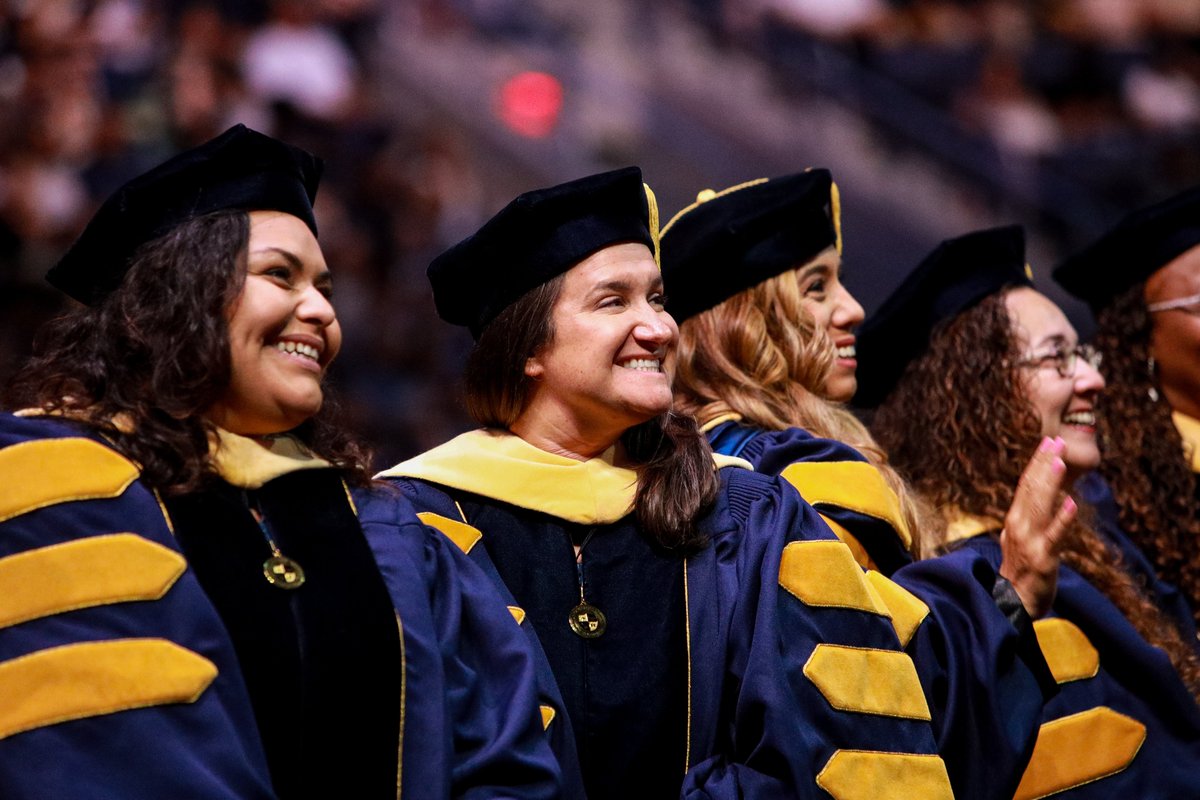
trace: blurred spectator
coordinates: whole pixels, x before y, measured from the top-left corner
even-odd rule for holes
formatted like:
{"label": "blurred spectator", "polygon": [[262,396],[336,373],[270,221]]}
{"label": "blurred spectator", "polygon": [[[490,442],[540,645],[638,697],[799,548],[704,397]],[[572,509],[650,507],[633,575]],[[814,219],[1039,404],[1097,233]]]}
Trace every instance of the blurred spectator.
{"label": "blurred spectator", "polygon": [[484,211],[481,185],[466,146],[447,133],[445,124],[407,130],[378,112],[380,87],[370,67],[381,5],[377,0],[275,0],[265,3],[224,0],[101,0],[92,4],[62,0],[32,0],[0,11],[0,334],[0,386],[28,353],[33,332],[41,321],[64,306],[61,298],[43,285],[42,276],[75,236],[101,197],[174,150],[206,140],[237,121],[292,140],[327,158],[327,172],[318,201],[322,245],[333,270],[347,347],[334,378],[353,421],[391,463],[459,432],[467,423],[451,397],[459,364],[448,364],[462,345],[444,342],[422,274],[430,256],[476,226]]}

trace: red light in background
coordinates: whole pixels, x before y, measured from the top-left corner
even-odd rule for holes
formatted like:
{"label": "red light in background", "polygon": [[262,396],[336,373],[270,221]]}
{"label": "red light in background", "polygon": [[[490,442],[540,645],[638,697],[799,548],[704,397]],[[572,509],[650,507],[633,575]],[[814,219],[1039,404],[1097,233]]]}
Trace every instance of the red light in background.
{"label": "red light in background", "polygon": [[543,138],[552,133],[557,124],[563,103],[563,88],[559,80],[548,73],[532,71],[517,74],[503,83],[499,89],[496,113],[504,124],[517,134],[532,138]]}

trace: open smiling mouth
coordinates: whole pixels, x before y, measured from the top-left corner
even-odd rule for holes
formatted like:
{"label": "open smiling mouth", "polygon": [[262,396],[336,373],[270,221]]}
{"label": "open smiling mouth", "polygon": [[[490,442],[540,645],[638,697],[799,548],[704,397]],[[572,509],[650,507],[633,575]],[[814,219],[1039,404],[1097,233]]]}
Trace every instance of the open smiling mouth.
{"label": "open smiling mouth", "polygon": [[1095,413],[1089,410],[1087,411],[1076,411],[1067,413],[1063,417],[1063,423],[1070,425],[1077,425],[1090,427],[1094,427],[1096,423]]}
{"label": "open smiling mouth", "polygon": [[320,357],[320,351],[315,347],[306,344],[289,341],[282,341],[275,344],[275,348],[286,354],[292,355],[310,360],[315,364],[319,365]]}
{"label": "open smiling mouth", "polygon": [[662,361],[659,359],[646,359],[633,359],[620,365],[625,368],[637,371],[657,373],[662,372]]}
{"label": "open smiling mouth", "polygon": [[853,343],[849,345],[836,347],[836,354],[838,359],[856,359],[856,347]]}

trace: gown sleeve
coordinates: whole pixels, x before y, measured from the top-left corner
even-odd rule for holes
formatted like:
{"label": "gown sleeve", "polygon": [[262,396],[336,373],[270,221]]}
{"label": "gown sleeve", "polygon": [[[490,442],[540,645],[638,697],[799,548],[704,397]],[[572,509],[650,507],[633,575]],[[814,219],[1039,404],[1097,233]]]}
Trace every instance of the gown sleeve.
{"label": "gown sleeve", "polygon": [[987,560],[968,550],[915,563],[908,554],[908,538],[895,496],[878,471],[851,447],[797,430],[761,433],[743,449],[757,469],[782,476],[808,501],[855,552],[860,564],[871,567],[866,578],[887,608],[902,646],[913,659],[930,709],[933,730],[957,797],[1004,800],[1012,797],[1034,747],[1045,703],[1057,693],[1057,686],[1040,651],[1033,626],[1014,591]]}
{"label": "gown sleeve", "polygon": [[[723,470],[725,507],[718,510],[710,546],[688,561],[689,644],[694,668],[690,677],[691,709],[689,752],[703,759],[689,765],[682,796],[689,798],[832,797],[836,800],[907,798],[945,799],[953,797],[944,763],[937,753],[928,708],[912,659],[901,648],[885,607],[847,548],[800,497],[780,481],[740,470]],[[724,671],[703,666],[724,664]]]}
{"label": "gown sleeve", "polygon": [[158,498],[141,483],[137,466],[75,425],[52,420],[0,415],[0,796],[12,800],[54,797],[220,799],[274,797],[247,693],[226,630],[181,556]]}
{"label": "gown sleeve", "polygon": [[404,732],[402,750],[404,795],[436,797],[433,787],[443,786],[442,796],[478,800],[486,798],[553,798],[561,796],[562,774],[543,730],[534,658],[526,638],[487,576],[451,541],[419,521],[411,505],[395,488],[381,486],[353,492],[359,519],[394,602],[403,632],[406,672]]}

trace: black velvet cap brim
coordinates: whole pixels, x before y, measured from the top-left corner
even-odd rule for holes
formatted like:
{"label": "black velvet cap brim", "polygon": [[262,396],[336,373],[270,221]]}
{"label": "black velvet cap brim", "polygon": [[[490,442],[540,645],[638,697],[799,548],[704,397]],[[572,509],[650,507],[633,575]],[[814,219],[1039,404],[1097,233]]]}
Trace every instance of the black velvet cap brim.
{"label": "black velvet cap brim", "polygon": [[910,364],[924,353],[935,330],[942,324],[976,305],[985,298],[1009,286],[1033,286],[1025,260],[1025,235],[1021,226],[1008,226],[980,231],[944,241],[920,263],[857,332],[857,389],[853,404],[861,408],[875,408],[887,398]]}
{"label": "black velvet cap brim", "polygon": [[427,270],[439,316],[447,322],[468,327],[476,340],[500,312],[530,290],[565,272],[595,252],[612,245],[628,242],[645,244],[657,258],[657,210],[637,167],[629,167],[522,194],[508,204],[474,234],[436,257]]}
{"label": "black velvet cap brim", "polygon": [[1200,244],[1200,186],[1173,196],[1164,201],[1129,214],[1096,242],[1062,262],[1052,273],[1055,280],[1073,295],[1085,301],[1097,312],[1105,307],[1110,300],[1130,287],[1144,280],[1183,253]]}
{"label": "black velvet cap brim", "polygon": [[711,308],[749,288],[803,264],[838,241],[831,198],[832,178],[827,170],[815,169],[801,173],[749,182],[717,193],[702,193],[696,203],[680,212],[663,229],[661,242],[663,275],[669,310],[678,323]]}
{"label": "black velvet cap brim", "polygon": [[316,235],[317,229],[312,207],[322,170],[321,160],[304,151],[238,124],[205,144],[183,152],[125,184],[103,203],[78,239],[46,276],[51,284],[85,304],[95,304],[120,284],[137,249],[190,219],[222,210],[269,210],[285,212],[301,219]]}

